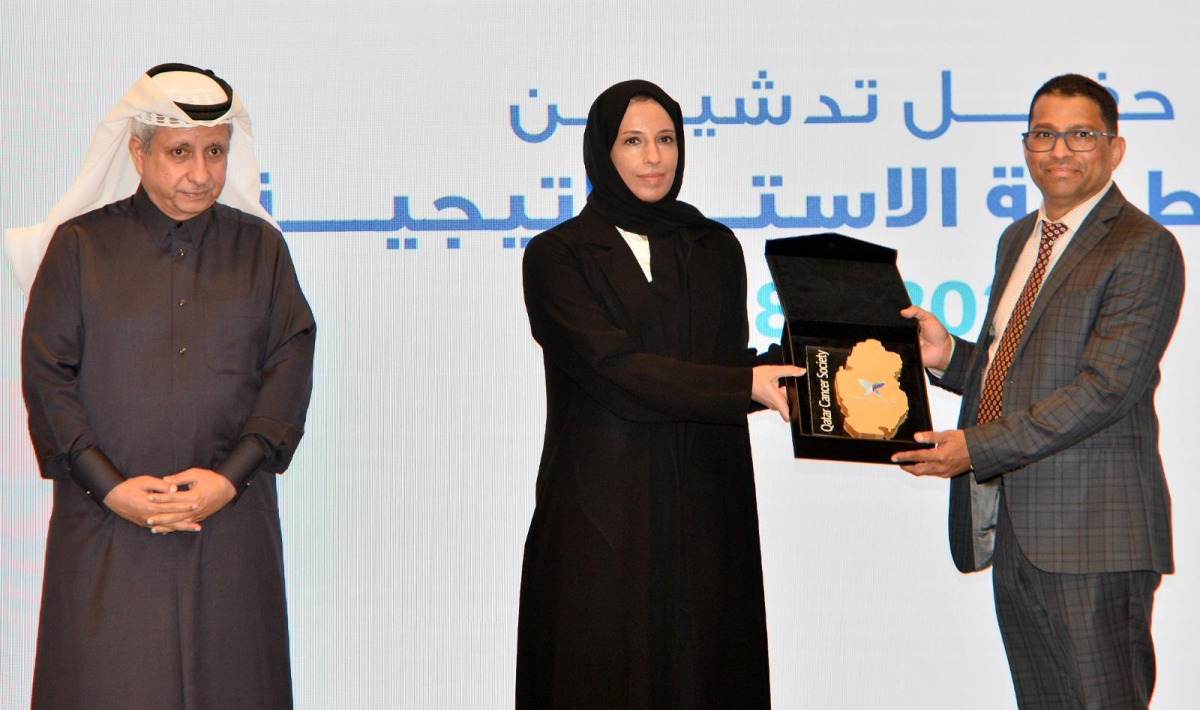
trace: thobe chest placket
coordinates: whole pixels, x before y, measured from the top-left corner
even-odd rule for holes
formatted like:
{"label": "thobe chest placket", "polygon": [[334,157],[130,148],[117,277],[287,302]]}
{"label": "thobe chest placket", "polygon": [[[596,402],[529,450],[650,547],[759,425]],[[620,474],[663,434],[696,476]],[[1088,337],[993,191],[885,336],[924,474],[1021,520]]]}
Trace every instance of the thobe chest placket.
{"label": "thobe chest placket", "polygon": [[169,250],[171,262],[171,278],[172,376],[171,399],[170,403],[172,441],[173,473],[184,470],[193,465],[196,448],[196,426],[194,400],[203,364],[202,359],[204,355],[201,305],[197,287],[197,276],[199,261],[198,249],[187,227],[178,222],[168,233]]}

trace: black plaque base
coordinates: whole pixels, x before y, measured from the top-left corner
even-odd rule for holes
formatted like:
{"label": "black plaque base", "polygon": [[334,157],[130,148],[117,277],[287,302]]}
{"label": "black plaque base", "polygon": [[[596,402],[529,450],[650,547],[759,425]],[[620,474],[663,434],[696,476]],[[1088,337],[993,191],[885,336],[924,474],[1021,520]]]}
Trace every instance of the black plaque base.
{"label": "black plaque base", "polygon": [[[767,241],[766,255],[786,321],[782,345],[789,363],[808,368],[808,376],[787,382],[795,457],[879,463],[889,463],[892,453],[931,446],[912,441],[913,434],[932,429],[916,323],[899,315],[899,311],[912,303],[896,266],[895,250],[837,234],[824,234]],[[902,365],[897,379],[908,400],[908,416],[890,438],[862,438],[847,431],[832,388],[837,368],[856,345],[870,339],[878,340],[886,350],[900,356]]]}
{"label": "black plaque base", "polygon": [[[807,369],[807,376],[787,381],[795,457],[878,463],[890,463],[890,456],[895,452],[929,447],[912,440],[913,433],[931,430],[926,387],[914,330],[906,328],[830,322],[788,321],[783,338],[785,356],[790,362]],[[887,350],[900,356],[903,363],[898,381],[909,400],[907,417],[891,438],[860,438],[847,432],[842,411],[838,404],[834,383],[836,375],[855,345],[867,339],[879,340]]]}

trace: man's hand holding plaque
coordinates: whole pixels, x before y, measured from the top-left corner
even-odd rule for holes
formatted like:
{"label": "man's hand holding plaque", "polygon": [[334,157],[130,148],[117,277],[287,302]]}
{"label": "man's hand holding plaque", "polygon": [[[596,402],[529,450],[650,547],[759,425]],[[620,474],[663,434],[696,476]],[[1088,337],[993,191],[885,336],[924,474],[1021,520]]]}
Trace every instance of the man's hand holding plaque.
{"label": "man's hand holding plaque", "polygon": [[[902,469],[914,475],[949,478],[971,469],[970,456],[962,429],[937,432],[929,431],[915,433],[914,440],[920,443],[933,444],[934,448],[899,452],[893,455],[892,461],[901,464]],[[953,340],[941,322],[929,312],[916,306],[911,306],[900,311],[902,316],[916,320],[919,327],[919,340],[922,362],[925,367],[939,372],[946,369],[953,351]]]}

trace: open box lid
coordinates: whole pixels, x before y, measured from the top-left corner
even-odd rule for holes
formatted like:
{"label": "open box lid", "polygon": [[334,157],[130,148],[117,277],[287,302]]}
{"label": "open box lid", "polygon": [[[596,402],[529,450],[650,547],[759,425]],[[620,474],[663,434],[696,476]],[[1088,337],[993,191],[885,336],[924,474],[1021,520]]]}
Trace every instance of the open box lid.
{"label": "open box lid", "polygon": [[835,233],[823,234],[766,240],[765,255],[785,317],[790,320],[837,322],[916,327],[914,321],[900,316],[898,312],[912,303],[896,265],[896,250]]}

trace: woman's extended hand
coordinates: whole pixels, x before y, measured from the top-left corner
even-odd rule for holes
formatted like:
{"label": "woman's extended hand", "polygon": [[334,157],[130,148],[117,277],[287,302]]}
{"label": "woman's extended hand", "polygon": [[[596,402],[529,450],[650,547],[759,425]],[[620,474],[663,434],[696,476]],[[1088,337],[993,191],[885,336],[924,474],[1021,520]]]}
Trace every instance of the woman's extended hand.
{"label": "woman's extended hand", "polygon": [[761,365],[753,368],[752,399],[770,409],[778,412],[785,422],[790,420],[789,409],[785,388],[779,385],[780,378],[787,377],[799,377],[805,375],[806,369],[789,365]]}

